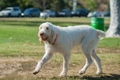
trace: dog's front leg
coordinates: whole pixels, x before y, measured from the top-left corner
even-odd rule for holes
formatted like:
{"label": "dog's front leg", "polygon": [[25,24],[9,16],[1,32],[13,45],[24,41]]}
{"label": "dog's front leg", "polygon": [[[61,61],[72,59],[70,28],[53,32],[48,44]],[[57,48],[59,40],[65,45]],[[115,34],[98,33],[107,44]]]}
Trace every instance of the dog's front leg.
{"label": "dog's front leg", "polygon": [[62,71],[59,76],[67,76],[67,72],[69,68],[70,56],[72,54],[68,53],[67,54],[63,54],[63,67]]}
{"label": "dog's front leg", "polygon": [[33,74],[37,74],[45,63],[52,57],[53,53],[48,52],[46,53],[45,54],[42,59],[42,60],[39,61],[34,71],[33,70]]}

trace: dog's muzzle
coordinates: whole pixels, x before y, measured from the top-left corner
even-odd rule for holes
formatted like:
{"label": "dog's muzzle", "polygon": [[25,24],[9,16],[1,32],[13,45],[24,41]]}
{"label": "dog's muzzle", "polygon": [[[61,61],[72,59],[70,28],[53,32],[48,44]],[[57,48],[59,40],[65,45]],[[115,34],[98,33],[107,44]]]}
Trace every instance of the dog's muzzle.
{"label": "dog's muzzle", "polygon": [[47,41],[48,40],[48,36],[45,34],[43,33],[41,33],[37,36],[40,38],[44,41]]}

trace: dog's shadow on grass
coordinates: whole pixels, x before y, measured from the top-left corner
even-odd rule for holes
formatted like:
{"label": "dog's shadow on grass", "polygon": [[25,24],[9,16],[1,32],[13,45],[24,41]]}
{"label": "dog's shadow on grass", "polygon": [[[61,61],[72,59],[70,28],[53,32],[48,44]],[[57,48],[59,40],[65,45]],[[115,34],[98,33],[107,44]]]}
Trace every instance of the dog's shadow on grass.
{"label": "dog's shadow on grass", "polygon": [[87,75],[79,76],[74,76],[60,77],[54,77],[50,79],[52,80],[120,80],[120,74],[108,74],[110,75],[106,74],[108,75],[104,74],[103,75],[91,76],[85,76]]}

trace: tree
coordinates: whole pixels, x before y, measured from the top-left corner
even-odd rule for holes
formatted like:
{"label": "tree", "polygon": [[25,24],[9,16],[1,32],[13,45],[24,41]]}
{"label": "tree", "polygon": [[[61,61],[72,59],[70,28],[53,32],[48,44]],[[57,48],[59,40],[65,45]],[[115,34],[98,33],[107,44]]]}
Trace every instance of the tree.
{"label": "tree", "polygon": [[40,9],[41,7],[44,11],[46,9],[49,4],[47,4],[47,1],[49,0],[38,0],[38,2],[40,6]]}
{"label": "tree", "polygon": [[65,4],[64,0],[55,0],[51,1],[52,3],[50,5],[52,10],[56,11],[60,11],[60,10],[65,8]]}
{"label": "tree", "polygon": [[87,1],[89,0],[84,0],[89,11],[90,9],[92,11],[97,9],[98,7],[98,5],[97,0],[93,0]]}
{"label": "tree", "polygon": [[1,4],[0,10],[2,10],[5,6],[5,4],[3,0],[0,0],[0,6]]}
{"label": "tree", "polygon": [[29,0],[32,6],[36,8],[40,8],[41,10],[50,9],[51,8],[50,5],[53,1],[51,0]]}
{"label": "tree", "polygon": [[110,24],[109,28],[106,33],[106,37],[120,37],[120,0],[110,0],[110,7],[111,13]]}
{"label": "tree", "polygon": [[32,2],[31,4],[30,0],[17,0],[17,2],[22,10],[23,10],[29,7],[32,7]]}
{"label": "tree", "polygon": [[16,0],[0,0],[0,10],[5,8],[8,7],[15,6],[19,6],[19,5]]}

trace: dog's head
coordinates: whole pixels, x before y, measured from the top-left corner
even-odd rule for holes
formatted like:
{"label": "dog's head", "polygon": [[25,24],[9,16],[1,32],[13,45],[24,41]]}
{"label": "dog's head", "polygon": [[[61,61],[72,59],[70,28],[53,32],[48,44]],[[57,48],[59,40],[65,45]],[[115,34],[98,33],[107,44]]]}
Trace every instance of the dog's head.
{"label": "dog's head", "polygon": [[52,23],[46,22],[44,23],[43,23],[39,26],[39,30],[38,35],[40,41],[43,42],[47,42],[51,44],[53,43],[56,35],[56,31],[54,25]]}

